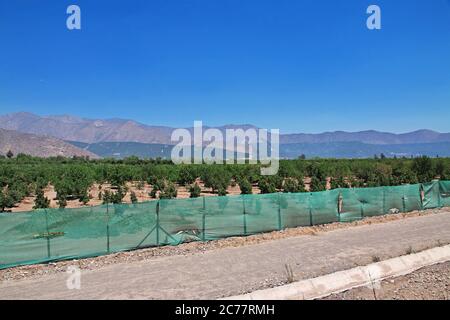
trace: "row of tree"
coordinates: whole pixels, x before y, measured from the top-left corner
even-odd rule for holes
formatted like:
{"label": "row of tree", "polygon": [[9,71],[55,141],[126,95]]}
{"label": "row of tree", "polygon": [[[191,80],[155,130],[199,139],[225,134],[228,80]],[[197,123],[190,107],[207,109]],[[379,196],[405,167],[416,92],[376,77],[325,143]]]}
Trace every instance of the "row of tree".
{"label": "row of tree", "polygon": [[[88,191],[94,182],[101,184],[108,183],[112,186],[111,190],[102,191],[99,196],[105,203],[121,203],[127,191],[125,182],[136,181],[142,186],[145,182],[152,185],[151,197],[172,198],[177,196],[177,185],[187,186],[192,198],[200,196],[201,188],[196,182],[199,177],[206,187],[219,195],[225,195],[229,185],[238,184],[243,194],[251,194],[253,185],[258,185],[262,193],[285,192],[305,192],[304,177],[311,177],[310,191],[320,191],[326,189],[328,178],[331,188],[387,186],[430,181],[435,178],[450,179],[450,158],[436,158],[420,157],[412,159],[347,159],[281,160],[278,174],[273,176],[260,176],[260,165],[174,165],[170,161],[158,159],[150,160],[142,160],[134,157],[121,160],[108,159],[94,160],[83,158],[65,158],[59,157],[45,159],[21,155],[10,158],[6,157],[0,158],[0,211],[6,211],[27,196],[33,195],[38,197],[36,208],[45,207],[48,199],[42,198],[44,189],[49,183],[55,187],[58,204],[63,208],[69,200],[78,200],[83,203],[90,201]],[[135,194],[131,194],[131,201],[137,201]]]}

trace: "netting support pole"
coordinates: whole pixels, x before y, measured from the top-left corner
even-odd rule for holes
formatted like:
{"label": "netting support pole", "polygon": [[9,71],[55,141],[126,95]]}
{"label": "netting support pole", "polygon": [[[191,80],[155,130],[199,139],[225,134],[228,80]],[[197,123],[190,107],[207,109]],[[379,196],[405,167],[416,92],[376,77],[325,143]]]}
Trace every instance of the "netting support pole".
{"label": "netting support pole", "polygon": [[342,193],[340,191],[338,198],[337,208],[338,214],[338,222],[341,222],[342,203],[343,201]]}
{"label": "netting support pole", "polygon": [[313,226],[313,221],[312,210],[311,203],[312,193],[310,193],[309,196],[309,212],[310,222],[310,226]]}
{"label": "netting support pole", "polygon": [[107,208],[106,206],[107,222],[107,230],[106,228],[107,234],[107,252],[109,255],[110,251],[110,237],[109,220],[109,205],[108,203],[106,204]]}
{"label": "netting support pole", "polygon": [[442,208],[441,197],[441,191],[440,184],[439,182],[435,182],[438,184],[438,207],[441,208]]}
{"label": "netting support pole", "polygon": [[45,213],[46,227],[47,233],[46,237],[47,241],[47,253],[49,259],[51,256],[51,251],[50,238],[50,234],[48,220],[48,214],[47,210],[44,211]]}
{"label": "netting support pole", "polygon": [[281,195],[282,194],[278,193],[278,230],[282,230],[282,226],[281,209]]}
{"label": "netting support pole", "polygon": [[247,224],[245,204],[245,196],[243,196],[243,219],[244,231],[244,235],[247,235]]}
{"label": "netting support pole", "polygon": [[160,245],[159,236],[160,223],[159,218],[160,204],[159,199],[156,206],[156,243],[158,247]]}
{"label": "netting support pole", "polygon": [[383,214],[386,214],[387,213],[386,204],[386,187],[383,187],[383,203],[382,201],[383,207]]}
{"label": "netting support pole", "polygon": [[361,210],[361,219],[365,218],[364,217],[364,203],[361,203],[360,212]]}
{"label": "netting support pole", "polygon": [[168,238],[172,239],[175,244],[177,242],[175,238],[173,236],[160,226],[159,214],[160,212],[160,202],[159,199],[156,205],[156,222],[155,224],[147,235],[140,242],[135,248],[139,248],[153,232],[154,230],[156,234],[156,243],[158,247],[160,243],[159,240],[159,234],[160,230],[164,233],[165,233]]}
{"label": "netting support pole", "polygon": [[206,232],[206,208],[205,197],[203,197],[203,206],[202,223],[202,241],[205,241],[206,239],[205,230]]}
{"label": "netting support pole", "polygon": [[423,184],[421,182],[420,187],[420,210],[423,211],[424,209],[424,201],[425,189]]}
{"label": "netting support pole", "polygon": [[402,197],[402,212],[405,213],[406,211],[406,198],[404,194]]}

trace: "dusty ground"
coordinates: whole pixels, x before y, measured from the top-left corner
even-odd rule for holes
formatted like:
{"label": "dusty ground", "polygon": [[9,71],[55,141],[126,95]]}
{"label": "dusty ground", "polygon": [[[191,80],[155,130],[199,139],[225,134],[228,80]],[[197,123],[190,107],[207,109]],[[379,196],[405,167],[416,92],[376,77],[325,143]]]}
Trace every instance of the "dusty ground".
{"label": "dusty ground", "polygon": [[[127,182],[126,186],[128,190],[123,200],[124,203],[131,203],[130,194],[134,191],[139,202],[155,200],[148,195],[152,190],[152,186],[146,183],[140,189],[138,182]],[[88,191],[90,199],[86,206],[95,206],[100,205],[104,202],[99,199],[99,193],[106,190],[111,191],[111,184],[106,184],[100,185],[94,183]],[[26,197],[11,210],[11,212],[17,212],[32,211],[35,203],[35,197]],[[44,189],[44,196],[50,200],[50,208],[58,208],[59,206],[56,197],[56,192],[53,186],[51,185]],[[177,186],[177,198],[189,198],[190,194],[187,187],[183,186]],[[202,188],[201,196],[217,196],[217,194],[212,193],[211,189],[205,187],[203,181],[197,180],[198,185]],[[228,195],[238,195],[241,193],[239,185],[227,187]],[[69,200],[67,203],[67,208],[78,208],[84,206],[79,200]],[[252,185],[252,194],[259,194],[260,190],[256,185]]]}
{"label": "dusty ground", "polygon": [[[323,233],[335,230],[351,228],[351,227],[384,223],[417,217],[441,213],[450,213],[450,208],[439,209],[387,215],[375,217],[371,217],[361,220],[348,223],[334,223],[309,227],[290,228],[285,230],[253,235],[245,237],[232,237],[213,241],[185,243],[177,246],[170,246],[151,248],[118,253],[92,258],[77,260],[76,263],[83,270],[92,270],[97,268],[119,263],[126,263],[146,260],[161,257],[179,255],[190,255],[223,248],[247,246],[276,240],[302,236],[318,236]],[[0,270],[0,281],[7,280],[15,280],[62,272],[66,272],[67,266],[73,265],[73,261],[61,261],[48,264],[43,264],[18,267]]]}
{"label": "dusty ground", "polygon": [[450,262],[425,267],[410,274],[392,279],[385,280],[373,286],[374,290],[370,287],[360,287],[324,298],[323,300],[414,300],[448,300],[450,296]]}
{"label": "dusty ground", "polygon": [[[143,250],[94,259],[80,260],[41,266],[4,270],[0,284],[0,298],[7,299],[211,299],[247,293],[256,290],[285,284],[290,278],[286,273],[287,266],[291,267],[294,281],[315,277],[334,272],[372,263],[375,256],[382,260],[406,254],[411,250],[419,251],[429,248],[450,243],[450,210],[446,209],[437,213],[417,214],[410,218],[399,218],[388,223],[362,223],[353,227],[342,227],[324,226],[313,233],[288,237],[283,237],[283,232],[252,237],[205,243],[193,243],[178,247]],[[69,276],[65,271],[69,265],[81,267],[81,290],[69,290],[66,285]],[[11,277],[21,278],[13,281]],[[332,231],[321,232],[328,229]]]}
{"label": "dusty ground", "polygon": [[[126,186],[128,190],[123,200],[124,203],[132,203],[130,198],[131,192],[135,192],[139,203],[140,202],[155,200],[148,195],[152,190],[152,186],[147,183],[140,187],[138,181],[134,181],[132,182],[127,182]],[[106,190],[111,191],[111,184],[104,184],[100,185],[96,183],[89,188],[88,192],[90,199],[86,206],[95,206],[100,205],[104,202],[99,199],[99,193]],[[11,212],[19,212],[32,211],[35,203],[35,196],[26,197],[19,203],[11,209]],[[56,197],[56,192],[53,186],[51,185],[44,189],[44,196],[50,200],[50,208],[58,208],[59,206]],[[196,183],[200,186],[202,191],[200,196],[218,196],[212,192],[211,188],[206,188],[201,180],[197,178]],[[183,186],[177,186],[177,199],[189,198],[190,194],[187,187]],[[239,185],[235,184],[234,186],[228,186],[227,191],[229,195],[239,195],[241,192]],[[67,208],[77,208],[85,206],[79,200],[67,200]],[[306,190],[310,189],[311,178],[305,177],[303,181]],[[261,192],[257,184],[252,185],[252,194],[260,194]],[[326,185],[327,190],[331,188],[330,178],[327,178]]]}

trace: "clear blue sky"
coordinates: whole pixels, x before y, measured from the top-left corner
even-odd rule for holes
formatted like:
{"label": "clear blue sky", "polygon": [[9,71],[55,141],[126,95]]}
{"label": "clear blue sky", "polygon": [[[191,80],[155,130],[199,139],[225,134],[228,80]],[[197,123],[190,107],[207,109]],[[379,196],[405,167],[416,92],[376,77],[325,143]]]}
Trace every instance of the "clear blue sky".
{"label": "clear blue sky", "polygon": [[[27,111],[39,114],[71,114],[93,118],[129,118],[145,123],[179,127],[192,125],[194,120],[201,120],[210,125],[233,123],[249,123],[268,128],[279,128],[284,132],[318,132],[334,130],[352,131],[370,129],[399,132],[425,128],[450,132],[450,0],[237,0],[70,0],[30,0],[12,1],[0,0],[0,114],[19,111]],[[366,8],[371,4],[378,4],[382,10],[382,31],[369,31],[366,27]],[[71,4],[80,5],[82,12],[82,31],[66,30],[66,7]]]}

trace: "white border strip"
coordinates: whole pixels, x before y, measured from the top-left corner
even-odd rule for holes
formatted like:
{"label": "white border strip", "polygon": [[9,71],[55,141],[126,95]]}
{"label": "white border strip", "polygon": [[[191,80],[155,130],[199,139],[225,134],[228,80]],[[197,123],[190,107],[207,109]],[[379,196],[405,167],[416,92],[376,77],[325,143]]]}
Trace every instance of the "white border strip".
{"label": "white border strip", "polygon": [[304,280],[279,287],[261,290],[246,294],[237,296],[228,297],[223,300],[309,300],[324,297],[336,293],[342,292],[357,287],[375,285],[373,284],[385,279],[405,275],[424,267],[445,262],[450,261],[450,245],[432,248],[418,253],[398,257],[364,266],[354,268],[310,279]]}

